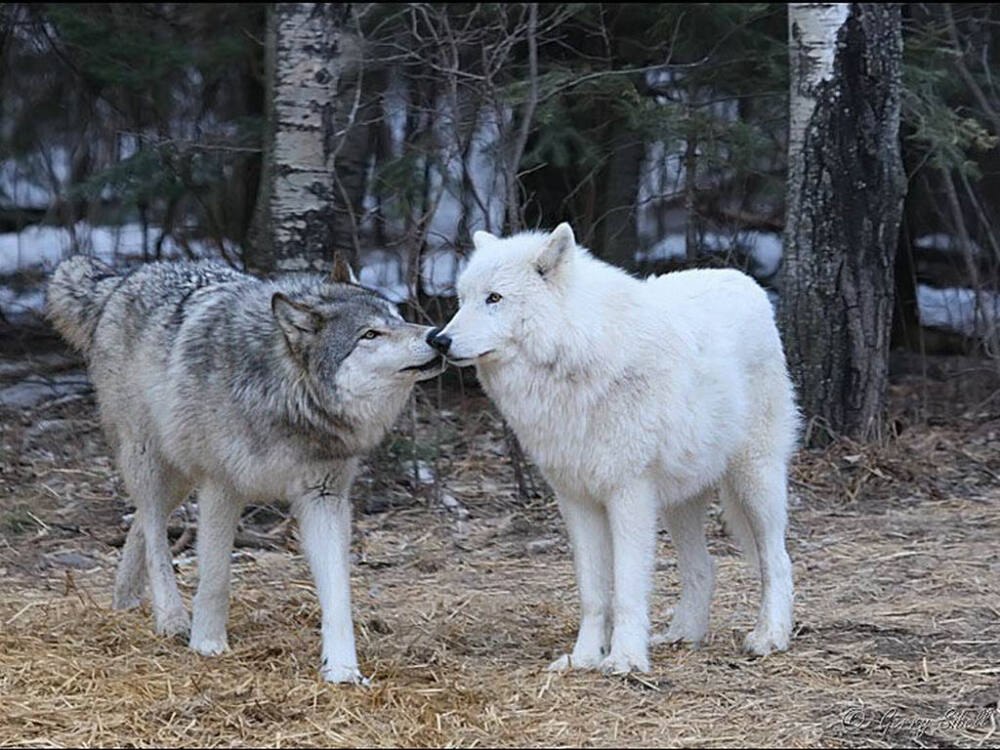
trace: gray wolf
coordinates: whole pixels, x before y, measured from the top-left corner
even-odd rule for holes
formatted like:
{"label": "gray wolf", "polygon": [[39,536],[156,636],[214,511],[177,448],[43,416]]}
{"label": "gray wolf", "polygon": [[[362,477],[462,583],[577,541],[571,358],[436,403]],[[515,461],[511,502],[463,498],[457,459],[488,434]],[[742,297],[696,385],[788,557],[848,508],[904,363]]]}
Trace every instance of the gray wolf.
{"label": "gray wolf", "polygon": [[658,512],[662,509],[678,558],[681,595],[668,630],[656,641],[701,643],[707,633],[715,571],[703,533],[707,503],[718,492],[727,523],[761,577],[762,600],[755,628],[745,638],[744,649],[758,655],[787,648],[792,627],[793,579],[785,544],[788,464],[797,440],[799,417],[772,308],[764,291],[750,278],[735,270],[692,270],[639,280],[598,260],[576,244],[572,229],[564,222],[551,233],[528,232],[502,239],[481,231],[474,234],[474,252],[457,282],[460,310],[430,341],[458,366],[474,364],[480,381],[554,490],[572,544],[582,617],[574,649],[551,664],[551,669],[594,668],[616,673],[648,669],[649,619],[648,602],[654,565]]}
{"label": "gray wolf", "polygon": [[[378,294],[351,283],[341,267],[336,279],[298,274],[267,282],[212,263],[152,263],[122,275],[86,257],[74,257],[59,264],[47,288],[47,314],[64,337],[85,354],[103,425],[137,512],[124,546],[114,588],[114,608],[138,606],[148,580],[157,633],[171,635],[190,633],[190,648],[209,656],[226,651],[231,551],[240,511],[247,502],[286,498],[299,524],[302,546],[314,576],[322,612],[322,676],[330,682],[359,682],[349,592],[350,486],[361,456],[379,442],[404,406],[415,382],[441,372],[441,358],[425,341],[428,328],[404,322],[392,304]],[[199,582],[190,620],[177,588],[165,531],[169,513],[196,488],[199,494],[198,548]]]}

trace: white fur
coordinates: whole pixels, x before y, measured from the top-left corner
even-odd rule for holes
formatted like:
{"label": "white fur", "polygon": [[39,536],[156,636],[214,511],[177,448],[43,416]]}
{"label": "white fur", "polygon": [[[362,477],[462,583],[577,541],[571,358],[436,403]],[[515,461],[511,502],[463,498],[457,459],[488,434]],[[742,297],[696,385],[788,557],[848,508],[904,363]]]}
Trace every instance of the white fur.
{"label": "white fur", "polygon": [[745,639],[744,648],[759,655],[787,648],[792,626],[793,575],[785,547],[787,467],[797,438],[798,416],[771,305],[764,291],[748,276],[733,270],[692,270],[640,281],[598,260],[576,245],[571,228],[565,223],[549,235],[529,232],[502,239],[477,231],[476,250],[458,281],[460,309],[441,334],[452,338],[448,358],[459,364],[476,363],[479,379],[555,491],[573,545],[582,614],[578,639],[571,654],[553,662],[552,669],[598,667],[611,672],[648,669],[648,603],[654,559],[658,509],[662,507],[678,553],[682,595],[663,640],[699,643],[707,633],[714,575],[704,536],[705,507],[712,493],[721,494],[727,519],[751,561],[758,559],[763,592],[756,628]]}

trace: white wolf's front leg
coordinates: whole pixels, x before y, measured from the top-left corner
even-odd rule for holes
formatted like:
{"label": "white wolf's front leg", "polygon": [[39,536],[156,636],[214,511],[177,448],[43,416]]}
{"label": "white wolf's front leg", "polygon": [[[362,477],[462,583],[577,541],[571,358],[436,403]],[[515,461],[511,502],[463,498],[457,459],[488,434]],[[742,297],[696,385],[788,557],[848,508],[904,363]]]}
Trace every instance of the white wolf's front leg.
{"label": "white wolf's front leg", "polygon": [[562,671],[568,669],[592,669],[599,666],[603,657],[607,654],[611,591],[612,561],[610,532],[605,508],[584,500],[565,499],[560,492],[559,506],[566,523],[572,547],[580,600],[581,617],[577,640],[572,654],[562,656],[549,666],[549,671]]}
{"label": "white wolf's front leg", "polygon": [[633,670],[648,671],[649,616],[648,611],[652,571],[654,566],[657,525],[657,500],[654,486],[644,478],[624,488],[608,501],[608,514],[614,561],[614,619],[610,653],[601,663],[601,671],[620,674]]}
{"label": "white wolf's front leg", "polygon": [[303,548],[310,565],[316,585],[322,616],[322,676],[330,682],[366,683],[358,668],[351,612],[349,573],[349,547],[351,516],[349,500],[345,492],[337,495],[311,493],[301,498],[295,505]]}
{"label": "white wolf's front leg", "polygon": [[234,492],[207,482],[199,492],[197,549],[199,584],[193,603],[193,613],[190,648],[204,655],[218,655],[228,650],[226,630],[230,599],[230,564],[235,532],[242,504]]}

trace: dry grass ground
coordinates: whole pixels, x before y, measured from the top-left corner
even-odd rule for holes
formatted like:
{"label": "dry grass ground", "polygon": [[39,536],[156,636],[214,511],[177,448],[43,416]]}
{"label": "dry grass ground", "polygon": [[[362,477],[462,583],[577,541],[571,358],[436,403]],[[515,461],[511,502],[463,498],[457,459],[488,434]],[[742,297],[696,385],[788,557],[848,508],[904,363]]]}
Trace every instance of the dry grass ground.
{"label": "dry grass ground", "polygon": [[[149,608],[123,613],[109,609],[111,585],[128,506],[87,397],[4,413],[0,444],[0,745],[5,746],[730,746],[998,746],[1000,738],[1000,413],[992,399],[958,403],[955,379],[901,384],[894,389],[894,410],[909,427],[889,445],[862,449],[842,442],[824,451],[802,452],[794,466],[789,547],[795,570],[797,631],[790,652],[752,660],[737,649],[756,612],[757,590],[714,514],[710,519],[710,545],[719,567],[710,641],[700,650],[655,647],[651,674],[626,678],[545,672],[548,662],[572,644],[577,613],[571,559],[554,504],[544,491],[528,503],[518,502],[499,424],[482,397],[452,398],[443,417],[424,410],[411,440],[409,420],[370,462],[356,486],[353,577],[354,613],[362,671],[373,676],[369,689],[325,685],[317,677],[319,611],[308,572],[280,507],[248,512],[235,559],[229,654],[211,660],[194,655],[180,641],[153,636]],[[671,546],[663,532],[655,587],[654,623],[662,628],[679,590]],[[176,565],[185,598],[192,596],[197,578],[189,534],[180,534]],[[434,466],[438,483],[422,485],[410,476],[414,458]],[[928,396],[940,407],[914,421],[914,402],[926,406]]]}

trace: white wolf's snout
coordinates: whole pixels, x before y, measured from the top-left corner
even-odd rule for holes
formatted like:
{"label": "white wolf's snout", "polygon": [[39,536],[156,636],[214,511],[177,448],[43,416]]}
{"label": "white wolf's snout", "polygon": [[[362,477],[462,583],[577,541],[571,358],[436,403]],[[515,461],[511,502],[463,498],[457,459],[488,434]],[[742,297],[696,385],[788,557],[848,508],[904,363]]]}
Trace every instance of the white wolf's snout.
{"label": "white wolf's snout", "polygon": [[468,308],[463,306],[443,329],[428,338],[429,343],[451,363],[460,366],[468,365],[489,354],[497,347],[491,342],[490,330],[476,330],[475,321],[466,320],[469,316],[465,314]]}

